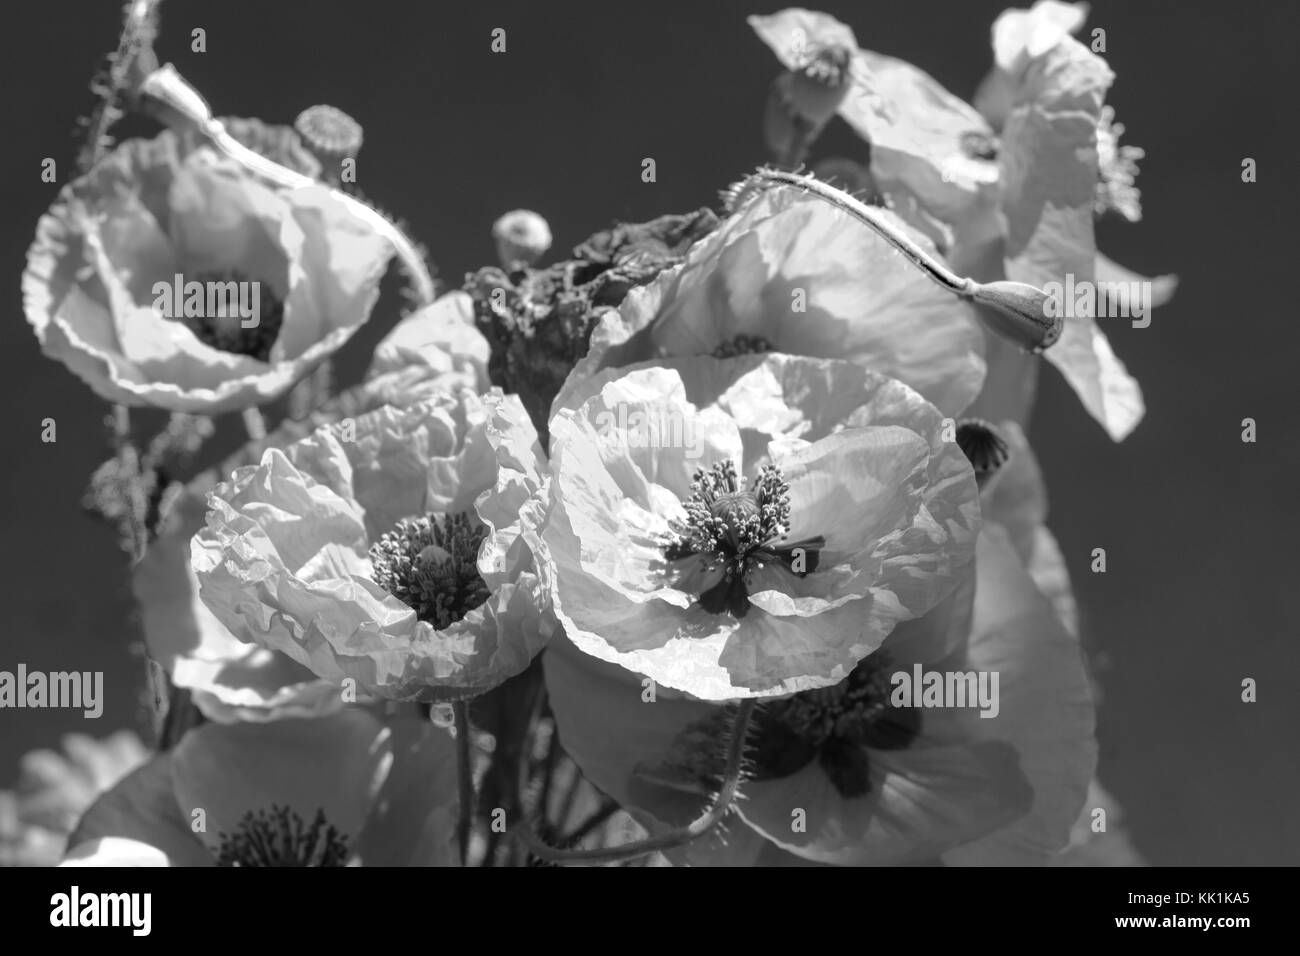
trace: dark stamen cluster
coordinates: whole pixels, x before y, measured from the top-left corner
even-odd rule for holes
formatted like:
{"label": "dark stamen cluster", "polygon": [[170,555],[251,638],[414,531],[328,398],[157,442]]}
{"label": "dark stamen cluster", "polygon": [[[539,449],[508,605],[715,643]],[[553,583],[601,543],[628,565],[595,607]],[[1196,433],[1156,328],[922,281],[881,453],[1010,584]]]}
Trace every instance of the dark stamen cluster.
{"label": "dark stamen cluster", "polygon": [[[805,763],[815,757],[835,787],[845,797],[861,797],[870,791],[868,749],[900,749],[909,745],[919,732],[919,710],[890,707],[890,683],[887,657],[879,651],[858,664],[845,680],[831,687],[802,692],[769,705],[756,753],[757,772],[782,768],[791,752],[805,754]],[[765,757],[768,753],[780,758],[779,764]]]}
{"label": "dark stamen cluster", "polygon": [[743,618],[749,609],[747,577],[770,562],[781,562],[801,576],[816,570],[817,550],[825,543],[819,538],[794,546],[774,547],[789,531],[789,487],[777,465],[764,466],[750,488],[746,489],[733,461],[725,461],[697,471],[692,482],[692,496],[683,502],[686,518],[672,526],[676,537],[665,546],[665,556],[670,562],[698,554],[706,572],[722,571],[722,579],[700,595],[700,606],[712,613],[727,613]]}
{"label": "dark stamen cluster", "polygon": [[225,284],[249,281],[244,274],[235,270],[203,272],[194,279],[203,285],[205,301],[209,282],[223,284],[223,294],[216,297],[218,305],[214,314],[182,317],[181,321],[192,331],[199,340],[215,349],[241,355],[246,355],[267,362],[282,325],[284,317],[284,303],[271,291],[267,283],[259,283],[257,324],[249,328],[242,327],[244,319],[240,314],[238,292],[232,297],[226,293],[239,287]]}
{"label": "dark stamen cluster", "polygon": [[347,865],[348,848],[345,836],[326,821],[323,810],[318,809],[313,822],[309,825],[296,813],[287,807],[276,805],[270,809],[246,813],[232,834],[223,834],[215,860],[217,867],[340,867]]}
{"label": "dark stamen cluster", "polygon": [[1010,454],[1008,444],[989,423],[978,419],[965,419],[957,425],[955,436],[956,443],[970,463],[981,486],[1009,460]]}
{"label": "dark stamen cluster", "polygon": [[806,78],[829,88],[838,88],[843,86],[848,78],[848,72],[852,56],[851,51],[841,46],[827,46],[816,50],[800,67],[801,74]]}
{"label": "dark stamen cluster", "polygon": [[761,336],[738,334],[732,339],[718,345],[711,354],[714,358],[725,359],[750,354],[768,353],[774,350],[770,342]]}
{"label": "dark stamen cluster", "polygon": [[459,620],[486,601],[490,593],[477,570],[478,549],[487,533],[486,525],[468,511],[450,515],[434,515],[399,521],[392,531],[385,533],[370,551],[374,581],[415,610],[420,619],[441,630]]}

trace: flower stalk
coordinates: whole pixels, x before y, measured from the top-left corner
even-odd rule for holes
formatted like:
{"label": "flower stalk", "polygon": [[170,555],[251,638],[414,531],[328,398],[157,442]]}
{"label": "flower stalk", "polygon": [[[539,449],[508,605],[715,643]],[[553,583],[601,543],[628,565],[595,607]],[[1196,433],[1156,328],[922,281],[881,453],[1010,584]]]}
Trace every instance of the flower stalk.
{"label": "flower stalk", "polygon": [[475,793],[471,755],[470,732],[467,701],[462,699],[452,702],[456,749],[459,805],[458,814],[458,841],[462,865],[467,865],[472,827],[475,810]]}

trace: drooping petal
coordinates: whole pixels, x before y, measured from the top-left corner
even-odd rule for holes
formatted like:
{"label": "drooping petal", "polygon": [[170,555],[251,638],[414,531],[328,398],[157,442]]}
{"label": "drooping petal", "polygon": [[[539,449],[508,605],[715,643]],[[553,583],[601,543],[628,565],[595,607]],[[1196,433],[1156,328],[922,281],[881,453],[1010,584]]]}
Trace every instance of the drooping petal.
{"label": "drooping petal", "polygon": [[1061,338],[1044,356],[1062,372],[1087,409],[1115,441],[1121,440],[1139,423],[1144,411],[1140,389],[1115,355],[1093,316],[1059,299],[1064,288],[1090,286],[1095,280],[1095,246],[1092,205],[1097,175],[1096,130],[1104,95],[1114,76],[1103,61],[1076,42],[1066,38],[1027,68],[1004,134],[1001,158],[1003,189],[1002,207],[1007,223],[1005,266],[1007,278],[1054,291],[1065,318]]}
{"label": "drooping petal", "polygon": [[377,345],[367,375],[367,379],[417,366],[427,368],[439,387],[466,386],[477,392],[489,386],[487,367],[490,351],[487,341],[474,325],[472,299],[462,291],[453,291],[402,320]]}
{"label": "drooping petal", "polygon": [[987,523],[980,538],[977,565],[980,574],[967,666],[999,674],[1000,698],[996,717],[969,721],[982,738],[1009,742],[1015,749],[1034,793],[1031,811],[1015,823],[943,855],[948,865],[1042,865],[1050,855],[1065,846],[1092,779],[1097,759],[1092,692],[1077,639],[1068,633],[1053,608],[1024,569],[1004,529]]}
{"label": "drooping petal", "polygon": [[[573,386],[601,369],[667,357],[711,354],[743,337],[762,340],[770,351],[847,360],[910,385],[947,414],[957,414],[973,399],[983,380],[983,335],[971,307],[937,286],[874,231],[818,198],[803,195],[796,189],[779,186],[750,201],[692,249],[683,264],[660,275],[653,283],[633,290],[617,311],[606,314],[592,333],[589,353],[571,373],[553,408],[571,405]],[[896,226],[926,248],[933,244],[898,220]]]}
{"label": "drooping petal", "polygon": [[1001,129],[1014,105],[1015,88],[1018,77],[1030,60],[1043,55],[1065,38],[1082,27],[1089,9],[1088,3],[1064,3],[1059,0],[1037,0],[1029,10],[1008,9],[998,16],[992,28],[992,42],[995,64],[980,86],[973,104],[995,129]]}

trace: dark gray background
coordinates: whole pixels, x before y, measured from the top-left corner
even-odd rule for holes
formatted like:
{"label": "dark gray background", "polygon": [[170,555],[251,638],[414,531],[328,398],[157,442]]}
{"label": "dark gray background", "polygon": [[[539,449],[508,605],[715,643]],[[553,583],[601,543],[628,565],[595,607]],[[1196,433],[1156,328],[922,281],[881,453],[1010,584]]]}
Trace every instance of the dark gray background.
{"label": "dark gray background", "polygon": [[[1046,369],[1033,433],[1053,497],[1052,524],[1067,554],[1092,645],[1105,659],[1100,776],[1124,804],[1139,848],[1158,865],[1300,863],[1298,654],[1296,476],[1300,471],[1295,297],[1297,6],[1291,2],[1096,2],[1088,27],[1104,26],[1117,83],[1110,95],[1131,141],[1148,149],[1141,179],[1147,221],[1135,227],[1111,220],[1100,226],[1101,246],[1112,258],[1148,274],[1178,271],[1184,284],[1147,330],[1111,323],[1111,341],[1147,393],[1148,417],[1128,441],[1113,447],[1052,370]],[[781,7],[698,0],[688,3],[341,3],[166,0],[160,51],[208,96],[217,112],[287,122],[312,102],[331,102],[358,117],[367,128],[358,181],[370,196],[407,218],[450,282],[494,258],[489,226],[502,211],[525,205],[549,217],[560,251],[616,219],[642,219],[712,203],[717,189],[763,160],[759,120],[776,63],[743,20]],[[3,260],[10,276],[9,319],[0,324],[0,400],[10,431],[4,466],[0,668],[105,670],[110,694],[99,722],[56,711],[0,711],[0,786],[12,782],[20,753],[68,733],[140,725],[125,561],[110,533],[77,509],[85,478],[103,458],[100,400],[61,366],[42,359],[20,310],[19,276],[37,217],[58,189],[39,180],[41,158],[58,158],[63,182],[76,152],[69,131],[90,102],[84,83],[115,39],[117,4],[47,0],[6,10]],[[894,3],[828,3],[825,8],[853,26],[862,45],[915,62],[959,95],[970,96],[991,60],[986,36],[1002,2],[898,0]],[[342,360],[343,375],[355,377],[394,312],[388,298]],[[1108,574],[1089,574],[1087,557],[1094,546],[1108,549]],[[1242,184],[1239,165],[1246,155],[1258,159],[1259,182]],[[1240,442],[1240,421],[1248,415],[1259,422],[1258,444]],[[1259,681],[1259,703],[1240,703],[1240,680]],[[489,53],[490,30],[508,30],[507,54]],[[40,443],[40,420],[57,419],[58,444]],[[207,29],[207,53],[190,53],[189,30]],[[658,183],[640,182],[640,160],[657,159]]]}

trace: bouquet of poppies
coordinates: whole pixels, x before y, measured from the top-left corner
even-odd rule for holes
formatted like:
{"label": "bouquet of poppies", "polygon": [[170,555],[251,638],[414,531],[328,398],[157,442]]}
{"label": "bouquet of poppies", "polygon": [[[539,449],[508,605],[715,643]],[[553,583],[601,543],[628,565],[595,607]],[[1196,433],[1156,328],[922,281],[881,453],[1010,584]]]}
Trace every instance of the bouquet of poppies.
{"label": "bouquet of poppies", "polygon": [[[1043,0],[992,24],[993,66],[969,104],[908,63],[861,47],[851,27],[825,14],[793,8],[747,21],[774,56],[768,104],[754,104],[770,154],[765,165],[720,184],[717,205],[613,225],[557,258],[546,221],[531,210],[508,211],[492,226],[500,259],[454,288],[436,282],[420,243],[355,187],[361,124],[330,105],[307,108],[291,125],[215,115],[204,96],[154,53],[158,0],[133,0],[91,118],[78,174],[38,223],[22,283],[25,314],[44,351],[111,404],[111,455],[91,478],[86,505],[112,522],[128,552],[147,649],[157,745],[77,739],[15,803],[21,826],[7,837],[9,858],[80,865],[958,865],[1134,862],[1109,798],[1095,783],[1094,693],[1064,561],[1049,529],[1043,480],[1024,432],[1044,358],[1114,441],[1122,441],[1143,417],[1142,393],[1108,343],[1100,319],[1144,322],[1176,283],[1132,274],[1096,250],[1095,218],[1141,219],[1137,159],[1104,96],[1115,77],[1083,30],[1087,5]],[[372,315],[390,266],[400,270],[404,307],[358,383],[339,382],[331,358]],[[841,120],[857,137],[851,156],[824,155],[819,134]],[[210,439],[228,416],[245,432],[238,452],[218,456]],[[109,139],[127,114],[161,125],[150,138]]]}

